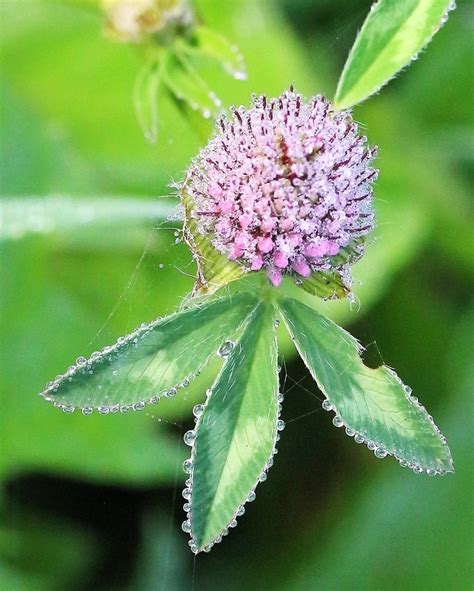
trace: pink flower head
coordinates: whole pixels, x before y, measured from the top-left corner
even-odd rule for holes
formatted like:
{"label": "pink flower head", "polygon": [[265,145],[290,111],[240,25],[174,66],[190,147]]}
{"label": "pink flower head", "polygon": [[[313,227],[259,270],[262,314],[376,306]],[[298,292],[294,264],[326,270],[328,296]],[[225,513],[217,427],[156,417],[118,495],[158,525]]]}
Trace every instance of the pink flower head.
{"label": "pink flower head", "polygon": [[271,282],[277,286],[285,273],[307,278],[311,273],[331,268],[331,259],[353,239],[366,235],[373,228],[372,185],[378,172],[369,166],[377,149],[368,147],[366,138],[358,133],[358,128],[348,111],[336,112],[325,99],[318,95],[306,103],[292,88],[279,97],[269,100],[264,96],[254,97],[251,108],[233,108],[231,117],[220,119],[216,134],[194,160],[184,184],[194,204],[191,214],[197,221],[198,231],[203,234],[211,234],[214,247],[249,270],[265,269]]}

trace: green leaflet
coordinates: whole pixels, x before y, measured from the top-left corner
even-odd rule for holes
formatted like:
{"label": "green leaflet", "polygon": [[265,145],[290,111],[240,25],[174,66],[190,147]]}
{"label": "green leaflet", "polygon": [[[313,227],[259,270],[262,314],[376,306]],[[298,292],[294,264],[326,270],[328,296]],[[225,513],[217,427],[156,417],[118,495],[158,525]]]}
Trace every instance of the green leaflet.
{"label": "green leaflet", "polygon": [[163,81],[174,96],[178,99],[185,102],[192,110],[200,112],[205,118],[209,118],[217,113],[221,103],[217,96],[211,91],[207,84],[201,77],[183,53],[176,53],[171,50],[167,50],[162,57],[162,65],[161,69]]}
{"label": "green leaflet", "polygon": [[246,79],[246,70],[242,55],[236,46],[232,45],[226,38],[218,32],[201,25],[196,27],[193,32],[193,39],[196,45],[182,44],[183,51],[192,55],[203,55],[214,59],[219,62],[226,71],[228,73],[236,79],[241,80]]}
{"label": "green leaflet", "polygon": [[219,252],[213,245],[210,237],[199,233],[197,226],[196,219],[191,215],[193,204],[192,198],[186,192],[186,188],[184,187],[181,197],[185,212],[184,233],[185,240],[192,252],[196,262],[197,268],[197,275],[194,289],[194,293],[211,294],[229,283],[242,277],[245,273],[244,267],[230,260]]}
{"label": "green leaflet", "polygon": [[447,0],[379,0],[373,6],[355,42],[347,60],[339,81],[334,103],[338,109],[348,108],[364,100],[377,91],[413,59],[431,39],[443,23],[449,10],[454,8],[454,3]]}
{"label": "green leaflet", "polygon": [[82,408],[85,414],[90,414],[95,407],[103,414],[113,411],[144,408],[146,402],[155,403],[162,396],[173,396],[179,387],[185,387],[200,371],[219,348],[238,328],[241,323],[256,305],[256,301],[248,292],[239,295],[224,297],[174,314],[141,327],[126,337],[120,338],[115,345],[93,354],[89,360],[79,358],[64,376],[55,379],[41,395],[46,399],[70,411],[75,407]]}
{"label": "green leaflet", "polygon": [[356,339],[334,323],[298,301],[291,299],[283,299],[278,303],[288,329],[302,358],[327,399],[323,406],[329,410],[333,407],[337,414],[333,421],[336,426],[345,426],[348,434],[353,435],[358,442],[366,442],[378,458],[390,454],[397,458],[402,465],[407,465],[417,472],[425,471],[430,474],[442,474],[453,470],[451,455],[445,440],[426,411],[411,394],[411,390],[403,384],[392,370],[385,366],[373,370],[364,365],[359,355],[361,349]]}
{"label": "green leaflet", "polygon": [[236,524],[232,521],[243,512],[243,504],[254,497],[253,491],[263,473],[269,468],[277,433],[278,405],[277,397],[278,393],[277,347],[274,329],[273,306],[261,302],[248,320],[244,333],[232,351],[213,387],[197,423],[192,454],[192,490],[188,489],[182,494],[187,498],[191,497],[191,512],[190,521],[184,521],[183,529],[191,533],[195,546],[194,550],[199,551],[218,540],[228,527]]}
{"label": "green leaflet", "polygon": [[147,60],[140,70],[135,81],[133,92],[133,99],[136,116],[146,139],[151,143],[156,143],[158,135],[158,92],[161,76],[160,62],[157,56],[153,56]]}

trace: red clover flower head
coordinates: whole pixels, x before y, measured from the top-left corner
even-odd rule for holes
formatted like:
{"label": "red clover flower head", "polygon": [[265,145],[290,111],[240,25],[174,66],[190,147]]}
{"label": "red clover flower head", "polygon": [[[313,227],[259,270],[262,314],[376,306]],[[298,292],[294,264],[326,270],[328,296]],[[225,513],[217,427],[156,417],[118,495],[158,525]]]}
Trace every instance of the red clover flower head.
{"label": "red clover flower head", "polygon": [[281,96],[270,100],[263,96],[253,98],[253,105],[248,109],[241,107],[232,109],[232,116],[219,119],[217,133],[195,158],[182,187],[193,200],[191,215],[196,221],[198,233],[211,236],[214,247],[230,259],[253,271],[265,270],[272,284],[278,286],[285,273],[305,278],[316,272],[331,268],[331,259],[353,240],[369,233],[373,226],[372,185],[378,172],[369,166],[376,153],[376,148],[370,148],[348,111],[335,112],[330,103],[319,95],[307,102],[291,88]]}

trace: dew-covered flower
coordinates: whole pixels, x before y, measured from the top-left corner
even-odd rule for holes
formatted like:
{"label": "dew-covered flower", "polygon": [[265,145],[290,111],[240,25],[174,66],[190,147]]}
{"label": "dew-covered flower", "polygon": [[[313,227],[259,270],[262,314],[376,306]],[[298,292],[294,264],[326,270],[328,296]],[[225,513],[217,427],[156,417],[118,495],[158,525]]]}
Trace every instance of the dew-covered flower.
{"label": "dew-covered flower", "polygon": [[307,102],[291,88],[278,98],[254,97],[253,104],[249,109],[242,107],[232,109],[232,115],[219,120],[216,134],[194,160],[181,188],[192,200],[193,205],[190,214],[197,222],[197,231],[203,235],[210,235],[215,248],[250,271],[265,270],[272,284],[279,285],[285,272],[305,278],[316,272],[330,268],[334,257],[355,239],[365,236],[373,227],[372,185],[378,172],[369,165],[376,154],[376,148],[370,148],[348,111],[337,112],[323,97],[317,96]]}

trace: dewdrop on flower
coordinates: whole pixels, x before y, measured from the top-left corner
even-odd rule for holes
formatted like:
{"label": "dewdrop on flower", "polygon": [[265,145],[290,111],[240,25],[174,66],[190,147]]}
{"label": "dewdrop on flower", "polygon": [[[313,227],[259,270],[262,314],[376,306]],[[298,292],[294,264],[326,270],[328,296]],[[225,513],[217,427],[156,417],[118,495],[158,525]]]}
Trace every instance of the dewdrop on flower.
{"label": "dewdrop on flower", "polygon": [[[331,104],[319,95],[307,102],[291,88],[278,98],[254,97],[251,108],[232,108],[232,116],[220,118],[215,136],[193,161],[185,180],[180,187],[192,200],[193,205],[190,214],[197,222],[197,231],[203,235],[211,235],[214,248],[249,271],[265,270],[271,283],[278,287],[285,273],[306,279],[313,273],[331,268],[331,260],[353,241],[368,234],[374,225],[372,186],[378,171],[369,165],[376,155],[376,148],[368,147],[366,138],[358,133],[358,127],[348,111],[335,112]],[[363,248],[362,244],[356,253],[360,258]]]}

